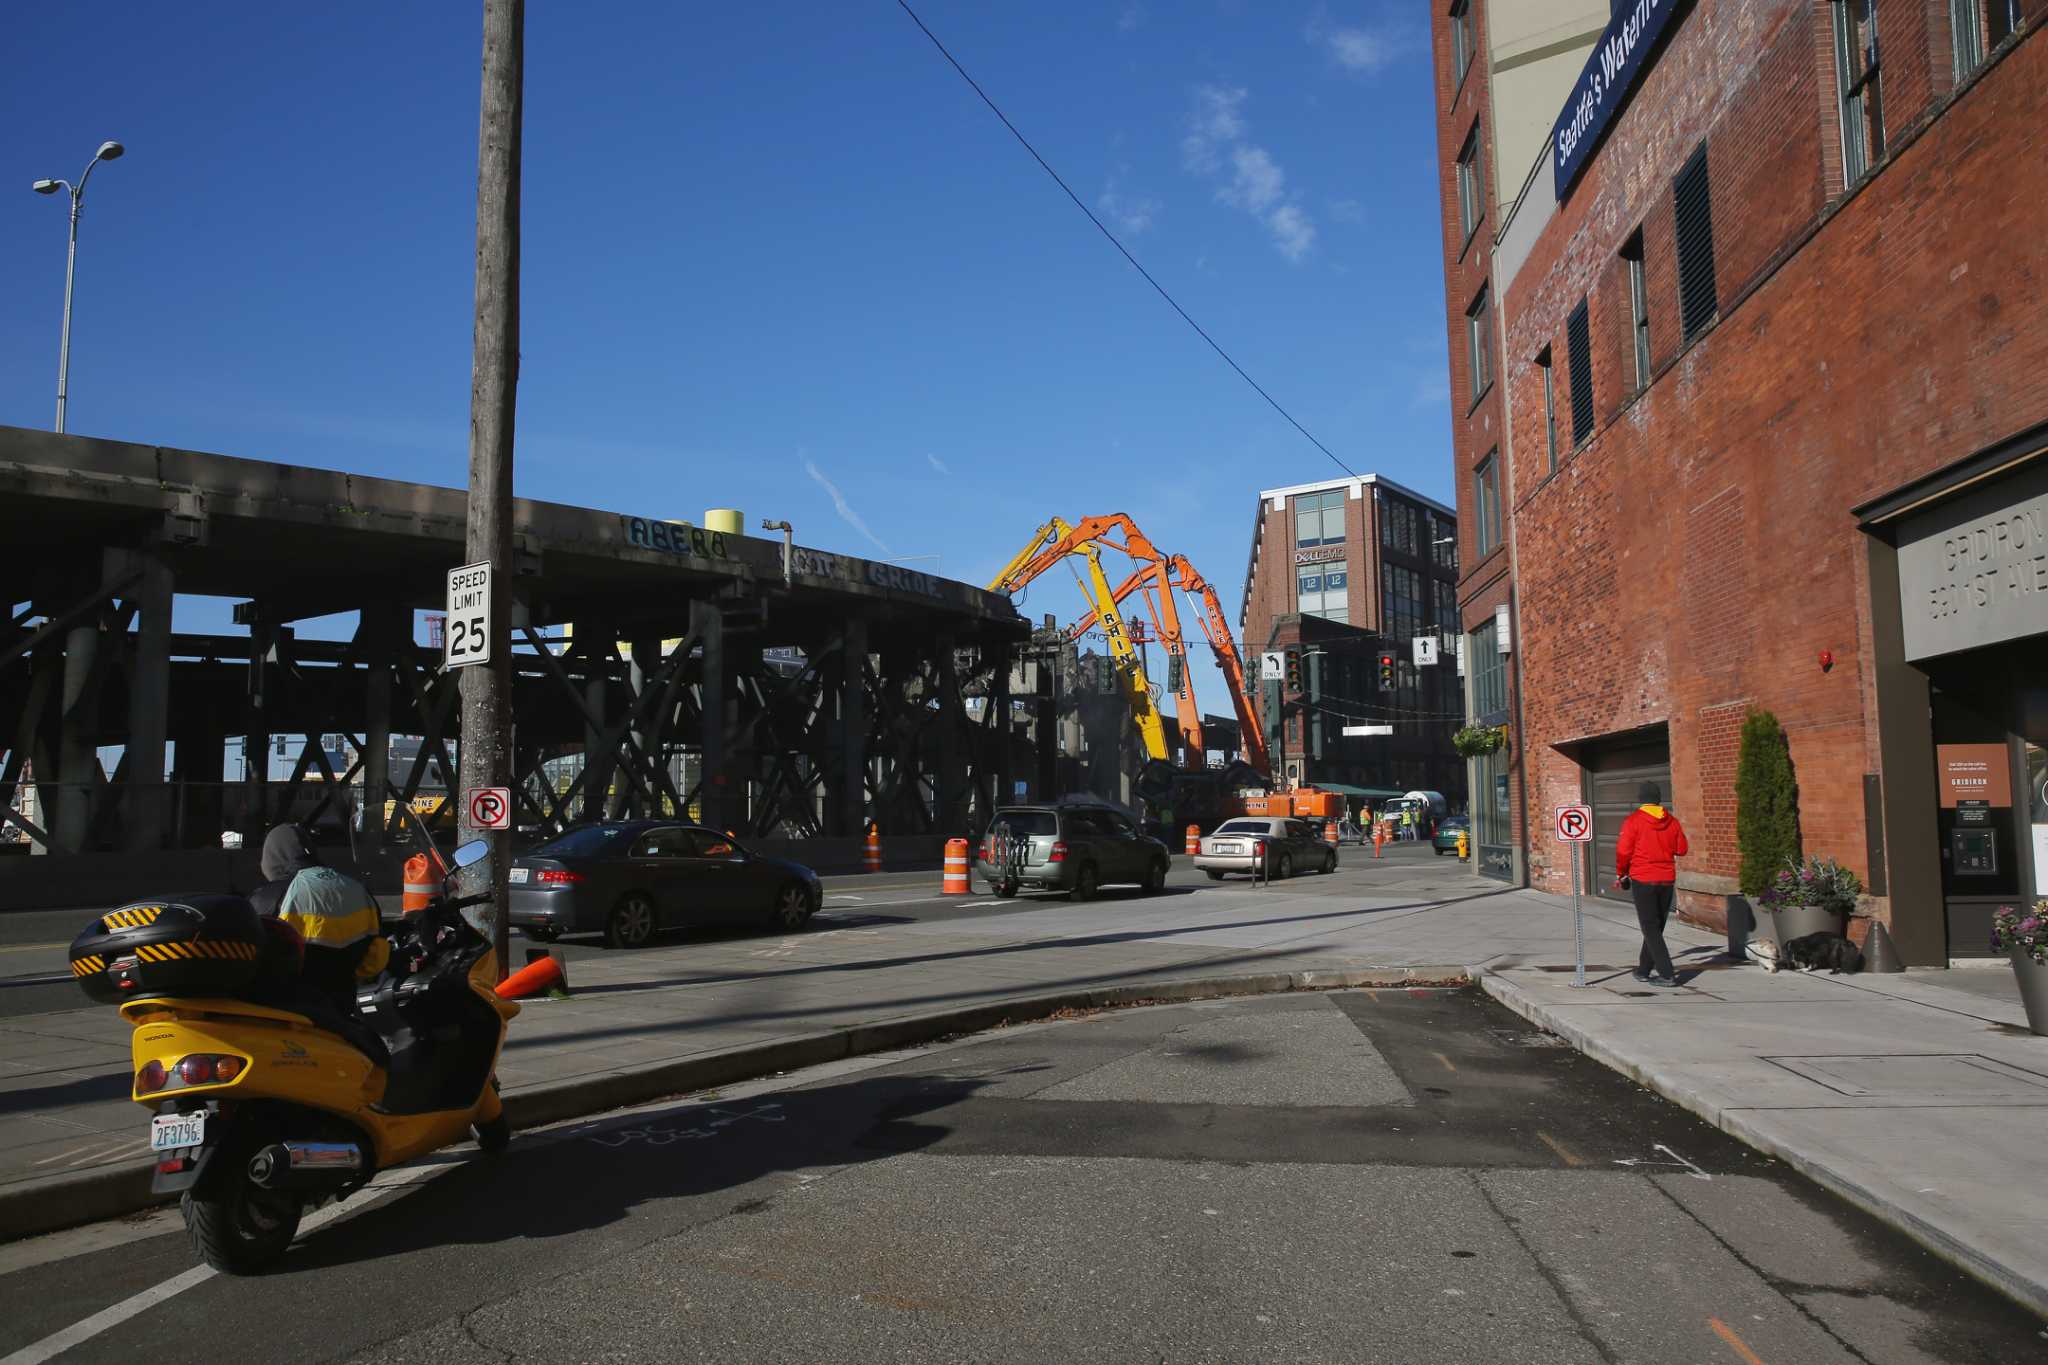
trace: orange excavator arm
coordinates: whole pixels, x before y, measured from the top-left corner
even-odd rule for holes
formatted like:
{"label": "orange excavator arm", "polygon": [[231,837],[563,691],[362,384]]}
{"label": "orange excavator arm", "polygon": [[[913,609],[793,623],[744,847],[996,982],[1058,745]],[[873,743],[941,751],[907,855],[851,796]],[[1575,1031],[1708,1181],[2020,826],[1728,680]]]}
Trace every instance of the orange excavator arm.
{"label": "orange excavator arm", "polygon": [[1242,661],[1221,604],[1213,589],[1184,556],[1174,555],[1170,561],[1175,587],[1199,598],[1203,606],[1202,625],[1218,666],[1223,673],[1237,714],[1241,731],[1241,751],[1250,767],[1271,775],[1270,758],[1257,707],[1249,690]]}
{"label": "orange excavator arm", "polygon": [[[1157,633],[1170,658],[1180,660],[1179,685],[1175,690],[1176,710],[1190,768],[1200,770],[1206,766],[1205,746],[1201,729],[1199,705],[1195,696],[1192,670],[1186,666],[1186,650],[1176,600],[1169,584],[1165,560],[1153,560],[1142,565],[1110,594],[1110,600],[1119,605],[1141,586],[1145,588],[1144,599]],[[1092,609],[1067,632],[1069,640],[1078,640],[1098,624],[1100,613]]]}

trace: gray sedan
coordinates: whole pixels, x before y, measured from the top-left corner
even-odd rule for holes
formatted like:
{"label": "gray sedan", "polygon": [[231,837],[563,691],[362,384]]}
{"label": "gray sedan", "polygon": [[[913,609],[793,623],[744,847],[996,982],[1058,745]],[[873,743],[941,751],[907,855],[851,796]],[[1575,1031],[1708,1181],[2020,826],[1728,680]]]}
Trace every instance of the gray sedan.
{"label": "gray sedan", "polygon": [[744,923],[787,930],[800,929],[818,909],[823,895],[816,873],[801,864],[751,853],[728,835],[714,829],[675,822],[640,820],[597,823],[576,827],[516,858],[510,869],[510,922],[543,943],[566,933],[603,932],[612,947],[643,947],[664,929]]}
{"label": "gray sedan", "polygon": [[1315,824],[1295,818],[1237,817],[1223,823],[1201,840],[1194,864],[1213,880],[1220,880],[1229,872],[1249,874],[1254,870],[1254,851],[1263,848],[1267,876],[1280,880],[1311,869],[1324,873],[1335,872],[1338,860],[1337,848],[1324,843]]}

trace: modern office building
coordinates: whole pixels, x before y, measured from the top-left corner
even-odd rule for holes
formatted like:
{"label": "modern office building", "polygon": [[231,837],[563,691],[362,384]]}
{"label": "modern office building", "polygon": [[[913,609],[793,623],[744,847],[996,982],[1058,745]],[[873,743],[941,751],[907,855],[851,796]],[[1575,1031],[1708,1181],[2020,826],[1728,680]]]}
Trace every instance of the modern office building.
{"label": "modern office building", "polygon": [[[1506,556],[1515,819],[1525,823],[1531,882],[1564,890],[1569,866],[1548,833],[1552,807],[1585,799],[1596,807],[1596,867],[1610,867],[1612,835],[1642,779],[1658,780],[1694,837],[1679,877],[1681,914],[1718,926],[1738,889],[1734,781],[1739,733],[1752,708],[1773,711],[1789,736],[1805,852],[1849,864],[1909,964],[1985,955],[1992,908],[2048,893],[2048,317],[2047,157],[2048,59],[2045,0],[1635,0],[1602,12],[1524,177],[1507,165],[1482,277],[1447,245],[1455,389],[1479,372],[1492,384],[1459,438],[1458,501],[1473,529],[1462,599],[1471,640],[1495,621],[1489,552]],[[1462,0],[1435,21],[1448,240],[1463,231],[1456,199],[1467,123],[1504,125],[1501,51],[1485,0]],[[1572,53],[1575,29],[1561,25],[1555,51]]]}
{"label": "modern office building", "polygon": [[[1366,475],[1260,491],[1239,624],[1249,654],[1300,649],[1307,703],[1280,728],[1280,686],[1268,682],[1262,711],[1276,763],[1292,783],[1373,793],[1437,790],[1456,807],[1464,798],[1463,769],[1449,743],[1460,712],[1456,636],[1457,520],[1452,508],[1380,476]],[[1344,727],[1390,725],[1392,735],[1345,736]],[[1437,648],[1435,662],[1417,663],[1418,638]]]}

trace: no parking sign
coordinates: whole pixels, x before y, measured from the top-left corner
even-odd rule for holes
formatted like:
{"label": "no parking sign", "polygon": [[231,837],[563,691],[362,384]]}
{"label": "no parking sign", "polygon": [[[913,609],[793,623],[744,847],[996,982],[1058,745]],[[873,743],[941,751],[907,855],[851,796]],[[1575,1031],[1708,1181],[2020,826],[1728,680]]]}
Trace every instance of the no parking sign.
{"label": "no parking sign", "polygon": [[487,830],[504,830],[510,828],[512,808],[510,788],[500,787],[471,789],[465,798],[472,827]]}
{"label": "no parking sign", "polygon": [[1557,806],[1554,821],[1556,837],[1560,842],[1575,843],[1585,843],[1593,841],[1593,812],[1591,807],[1583,804]]}

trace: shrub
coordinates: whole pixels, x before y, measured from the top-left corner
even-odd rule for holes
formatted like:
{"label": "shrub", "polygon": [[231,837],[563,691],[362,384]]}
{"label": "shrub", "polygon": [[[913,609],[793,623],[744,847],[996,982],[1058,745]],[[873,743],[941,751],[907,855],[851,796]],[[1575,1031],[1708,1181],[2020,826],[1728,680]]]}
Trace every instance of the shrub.
{"label": "shrub", "polygon": [[1736,781],[1736,831],[1740,853],[1739,887],[1745,896],[1758,897],[1771,887],[1780,870],[1800,864],[1801,853],[1796,784],[1785,734],[1773,712],[1753,708],[1745,719],[1740,744]]}
{"label": "shrub", "polygon": [[1994,952],[2021,951],[2037,964],[2048,965],[2048,899],[2036,900],[2030,909],[2023,911],[2012,906],[2002,906],[1994,914],[1991,947]]}
{"label": "shrub", "polygon": [[1496,752],[1504,745],[1505,736],[1502,727],[1469,725],[1455,732],[1452,738],[1453,747],[1462,757],[1473,758]]}
{"label": "shrub", "polygon": [[1863,889],[1860,880],[1853,872],[1832,859],[1811,859],[1803,864],[1793,863],[1778,871],[1772,881],[1757,897],[1760,908],[1772,910],[1794,906],[1813,906],[1846,915],[1855,910]]}

